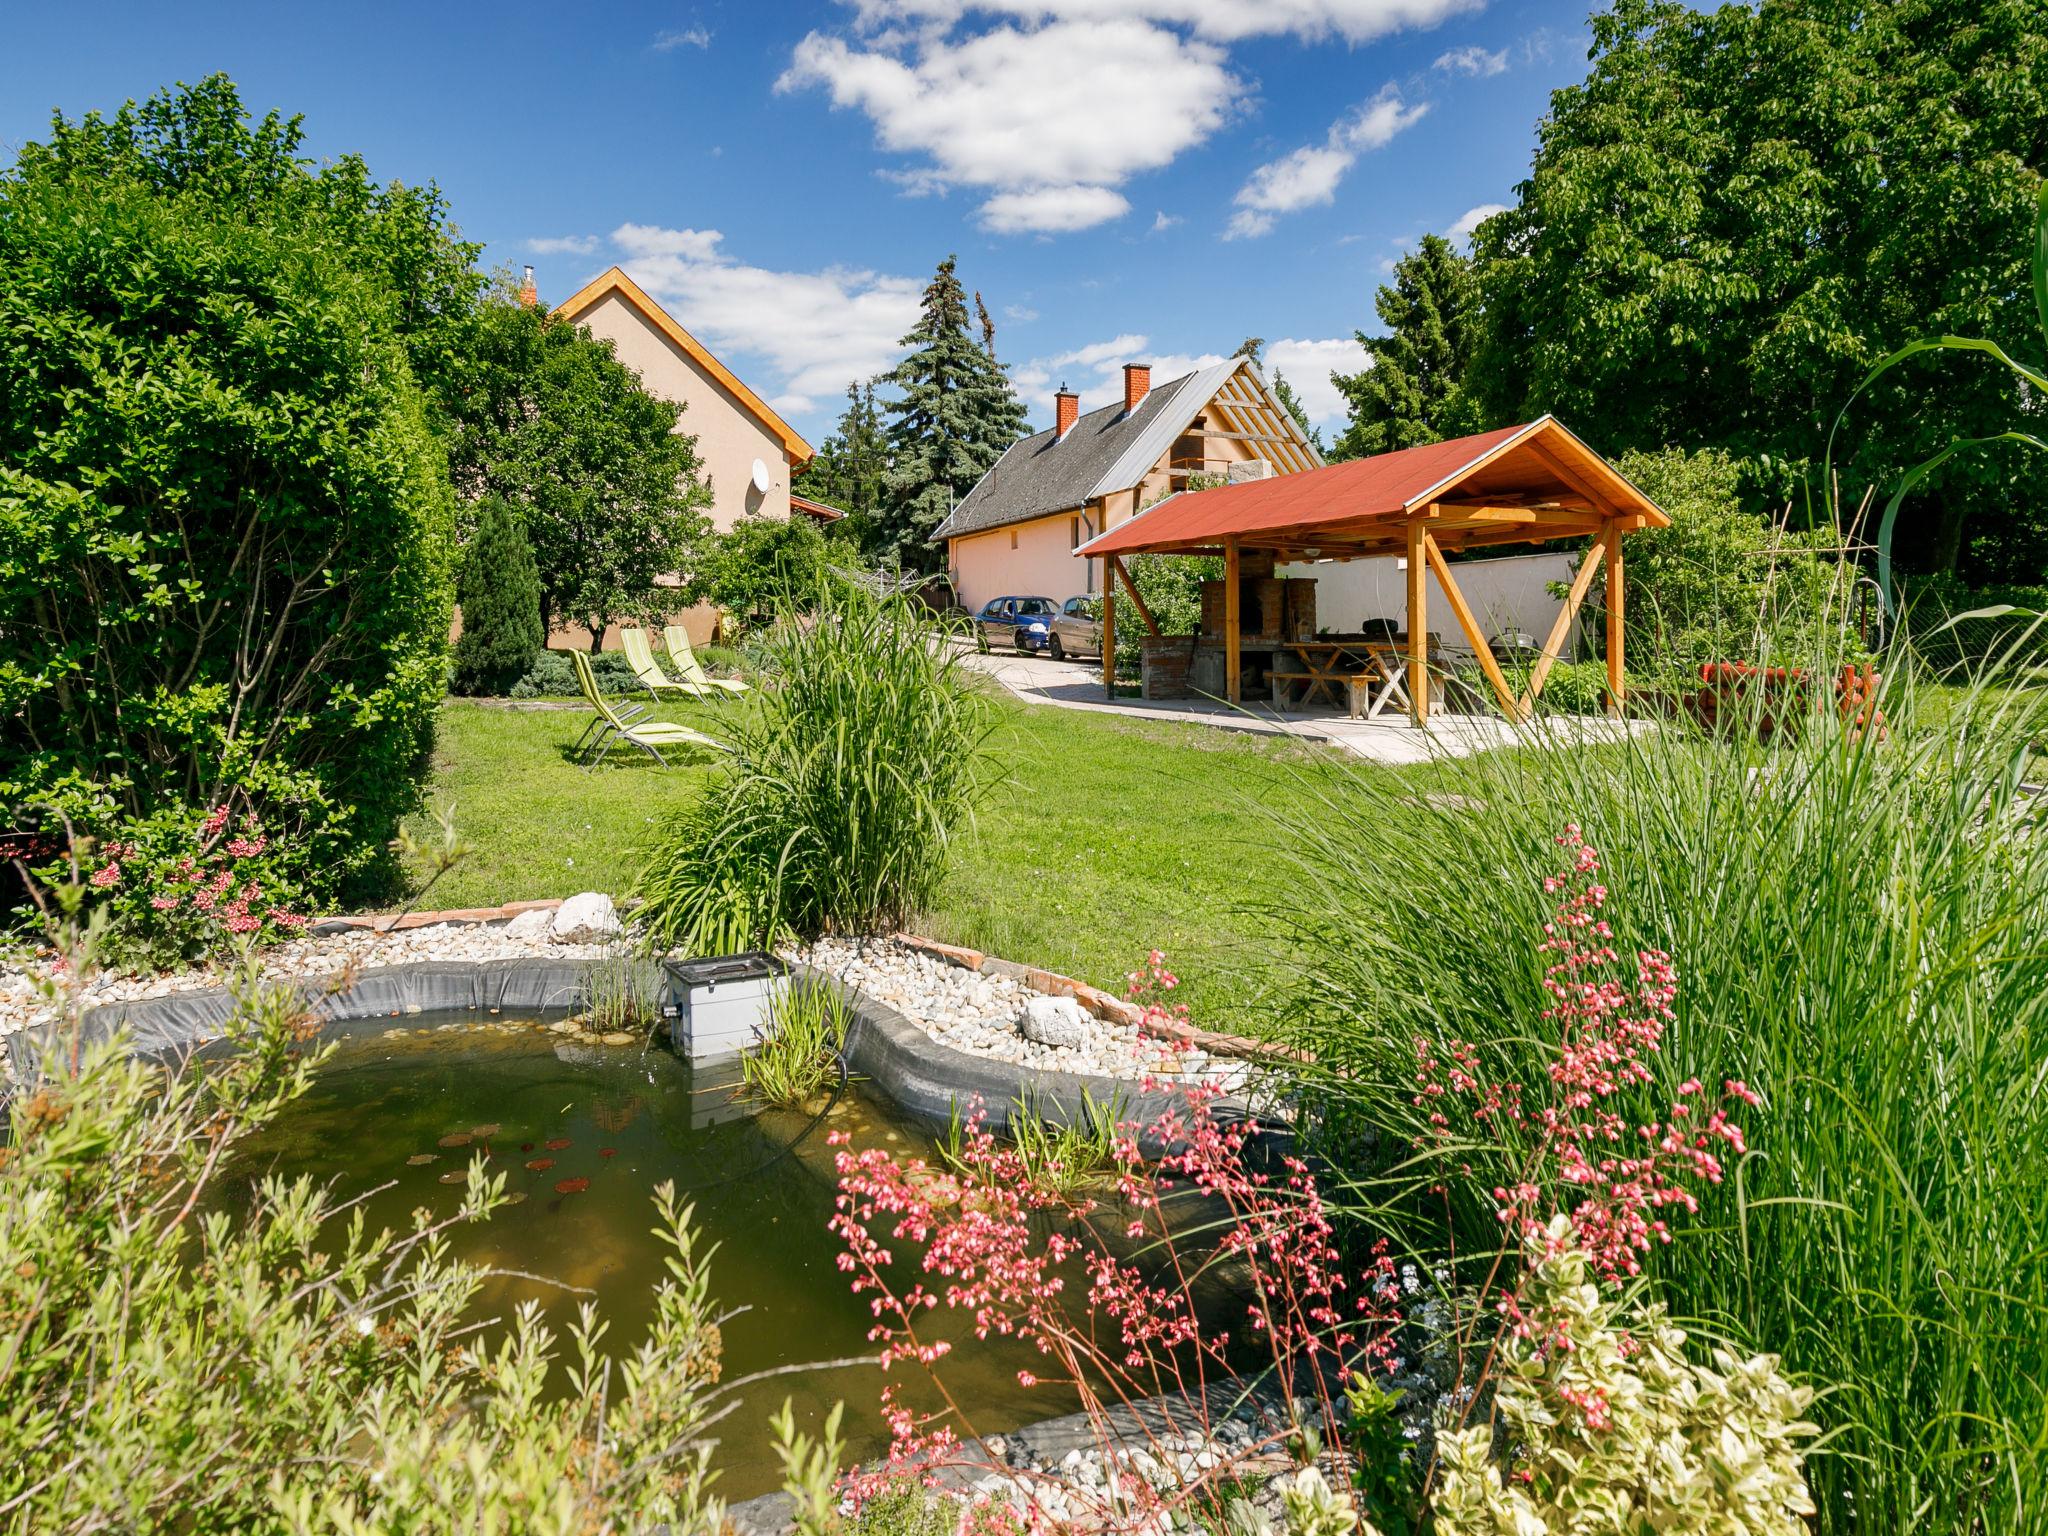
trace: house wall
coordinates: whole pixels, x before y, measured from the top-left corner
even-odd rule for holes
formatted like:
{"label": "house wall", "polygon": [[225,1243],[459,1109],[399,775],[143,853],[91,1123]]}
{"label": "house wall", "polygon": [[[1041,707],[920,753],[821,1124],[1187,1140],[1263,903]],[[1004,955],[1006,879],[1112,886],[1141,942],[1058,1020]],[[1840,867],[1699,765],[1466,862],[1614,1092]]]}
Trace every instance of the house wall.
{"label": "house wall", "polygon": [[[1580,555],[1544,552],[1511,557],[1453,562],[1450,569],[1485,636],[1518,630],[1531,635],[1541,644],[1563,603],[1549,594],[1548,583],[1572,580]],[[1365,619],[1386,618],[1406,628],[1406,561],[1402,556],[1369,559],[1289,564],[1276,568],[1279,575],[1315,579],[1317,625],[1340,633],[1357,631]],[[1438,634],[1446,651],[1469,652],[1470,648],[1433,571],[1428,576],[1428,629]],[[1586,609],[1567,640],[1566,659],[1575,654]]]}

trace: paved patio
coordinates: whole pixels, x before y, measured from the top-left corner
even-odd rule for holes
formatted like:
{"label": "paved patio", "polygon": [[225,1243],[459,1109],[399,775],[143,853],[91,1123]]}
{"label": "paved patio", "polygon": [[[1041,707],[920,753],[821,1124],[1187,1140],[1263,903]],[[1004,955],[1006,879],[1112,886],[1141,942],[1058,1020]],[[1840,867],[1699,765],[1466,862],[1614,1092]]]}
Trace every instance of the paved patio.
{"label": "paved patio", "polygon": [[964,661],[1027,702],[1141,718],[1183,721],[1252,734],[1285,735],[1329,742],[1367,760],[1395,767],[1445,756],[1462,756],[1531,740],[1565,725],[1576,736],[1594,738],[1612,735],[1620,727],[1600,719],[1560,722],[1554,718],[1519,730],[1499,718],[1438,713],[1421,729],[1391,712],[1374,721],[1354,720],[1342,711],[1327,708],[1276,710],[1271,706],[1248,704],[1239,709],[1209,697],[1157,702],[1125,697],[1111,703],[1103,697],[1099,662],[1057,662],[1035,655],[964,650]]}

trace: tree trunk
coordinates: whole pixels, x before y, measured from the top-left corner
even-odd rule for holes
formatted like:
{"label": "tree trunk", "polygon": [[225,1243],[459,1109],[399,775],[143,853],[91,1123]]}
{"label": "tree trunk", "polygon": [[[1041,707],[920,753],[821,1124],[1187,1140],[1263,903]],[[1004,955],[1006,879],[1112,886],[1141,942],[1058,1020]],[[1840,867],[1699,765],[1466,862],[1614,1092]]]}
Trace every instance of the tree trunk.
{"label": "tree trunk", "polygon": [[1967,493],[1957,488],[1948,488],[1937,495],[1935,504],[1936,520],[1928,551],[1929,569],[1936,573],[1949,573],[1956,570],[1964,544],[1964,536],[1970,511]]}
{"label": "tree trunk", "polygon": [[591,637],[590,651],[594,654],[600,653],[605,626],[603,623],[593,625],[586,621],[586,628],[590,629]]}

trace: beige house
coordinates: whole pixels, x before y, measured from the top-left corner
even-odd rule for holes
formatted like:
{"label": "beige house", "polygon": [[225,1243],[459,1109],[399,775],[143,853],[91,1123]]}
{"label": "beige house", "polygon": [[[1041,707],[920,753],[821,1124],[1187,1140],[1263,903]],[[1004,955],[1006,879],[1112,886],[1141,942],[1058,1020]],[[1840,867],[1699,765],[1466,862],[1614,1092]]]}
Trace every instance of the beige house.
{"label": "beige house", "polygon": [[1055,426],[1013,444],[934,532],[947,546],[949,572],[960,602],[972,612],[997,596],[1034,595],[1060,600],[1101,590],[1101,562],[1073,552],[1202,473],[1242,481],[1321,467],[1320,455],[1266,382],[1256,363],[1234,358],[1152,388],[1148,364],[1125,364],[1123,400],[1080,415],[1078,396],[1063,387],[1056,396]]}
{"label": "beige house", "polygon": [[[622,269],[613,266],[558,307],[555,313],[612,342],[619,360],[636,372],[650,393],[686,406],[678,429],[695,437],[706,482],[714,497],[708,513],[715,528],[723,533],[744,515],[786,518],[794,511],[828,521],[839,516],[836,510],[791,494],[792,476],[813,458],[813,448],[762,399],[642,290]],[[679,613],[695,644],[711,640],[718,614],[706,604]],[[564,643],[588,646],[587,630],[564,631]]]}

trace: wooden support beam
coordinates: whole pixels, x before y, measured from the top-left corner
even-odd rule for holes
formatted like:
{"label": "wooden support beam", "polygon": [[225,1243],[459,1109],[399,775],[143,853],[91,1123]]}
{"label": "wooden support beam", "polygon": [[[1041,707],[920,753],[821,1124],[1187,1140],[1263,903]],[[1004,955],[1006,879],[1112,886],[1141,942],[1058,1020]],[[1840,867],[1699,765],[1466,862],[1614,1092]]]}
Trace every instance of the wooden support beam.
{"label": "wooden support beam", "polygon": [[1408,688],[1412,722],[1419,727],[1427,723],[1429,709],[1429,685],[1427,643],[1427,563],[1425,549],[1427,539],[1426,512],[1412,516],[1407,525],[1407,566]]}
{"label": "wooden support beam", "polygon": [[1624,606],[1625,598],[1622,535],[1618,529],[1610,529],[1605,539],[1607,580],[1606,590],[1607,672],[1610,713],[1619,717],[1625,706]]}
{"label": "wooden support beam", "polygon": [[1232,536],[1225,543],[1225,592],[1224,615],[1227,700],[1234,705],[1241,703],[1241,676],[1240,551],[1237,539]]}
{"label": "wooden support beam", "polygon": [[1566,484],[1585,497],[1604,514],[1611,516],[1622,510],[1601,487],[1580,471],[1561,454],[1538,436],[1531,436],[1523,444],[1532,454],[1555,473]]}
{"label": "wooden support beam", "polygon": [[[1156,620],[1119,556],[1110,555],[1108,562],[1116,578],[1120,578],[1149,633],[1154,637],[1159,637],[1162,632]],[[1113,582],[1111,588],[1113,594]]]}
{"label": "wooden support beam", "polygon": [[1541,654],[1532,670],[1529,687],[1521,702],[1524,713],[1532,709],[1553,666],[1561,658],[1562,648],[1589,589],[1594,575],[1601,567],[1607,540],[1620,537],[1609,527],[1603,531],[1587,549],[1562,607],[1544,643]]}
{"label": "wooden support beam", "polygon": [[[1112,703],[1115,699],[1116,636],[1115,631],[1115,589],[1113,581],[1105,580],[1104,584],[1101,626],[1102,661],[1102,675],[1106,698]],[[1119,556],[1105,556],[1105,573],[1113,569],[1119,564]]]}
{"label": "wooden support beam", "polygon": [[1474,617],[1433,538],[1426,531],[1423,536],[1423,550],[1468,641],[1477,657],[1506,717],[1511,724],[1520,724],[1521,715],[1513,695]]}
{"label": "wooden support beam", "polygon": [[1215,440],[1293,446],[1293,439],[1282,436],[1251,432],[1220,431],[1212,429],[1203,429],[1186,435],[1209,440]]}

